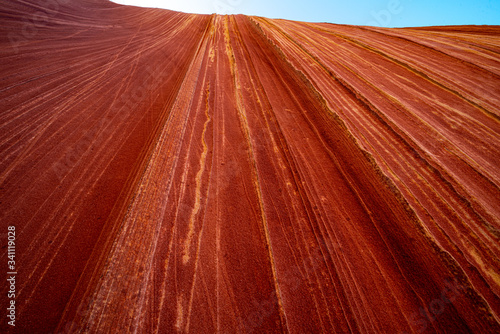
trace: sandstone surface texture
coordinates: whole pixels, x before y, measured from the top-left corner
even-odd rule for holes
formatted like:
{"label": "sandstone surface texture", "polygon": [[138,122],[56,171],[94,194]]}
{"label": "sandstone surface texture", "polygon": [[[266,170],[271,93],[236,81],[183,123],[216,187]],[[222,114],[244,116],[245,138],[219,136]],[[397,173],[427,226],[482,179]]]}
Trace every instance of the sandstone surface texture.
{"label": "sandstone surface texture", "polygon": [[1,276],[7,276],[7,228],[14,225],[16,258],[15,328],[6,322],[9,285],[2,277],[0,333],[500,333],[500,26],[456,26],[395,29],[303,22],[239,15],[202,15],[118,5],[105,0],[0,1],[0,196]]}

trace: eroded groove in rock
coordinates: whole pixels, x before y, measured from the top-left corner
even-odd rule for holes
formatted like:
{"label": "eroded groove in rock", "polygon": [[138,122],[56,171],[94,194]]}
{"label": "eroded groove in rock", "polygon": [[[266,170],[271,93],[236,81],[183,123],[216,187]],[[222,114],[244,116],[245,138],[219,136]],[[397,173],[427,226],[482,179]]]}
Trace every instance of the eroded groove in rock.
{"label": "eroded groove in rock", "polygon": [[[16,332],[261,333],[384,333],[465,332],[492,333],[500,331],[500,169],[500,28],[496,26],[469,26],[390,29],[288,21],[244,16],[197,15],[117,5],[104,0],[54,1],[41,5],[34,1],[5,2],[0,11],[0,129],[0,217],[3,234],[9,225],[16,225]],[[7,263],[7,249],[2,245],[2,262]],[[3,320],[0,330],[12,330]]]}

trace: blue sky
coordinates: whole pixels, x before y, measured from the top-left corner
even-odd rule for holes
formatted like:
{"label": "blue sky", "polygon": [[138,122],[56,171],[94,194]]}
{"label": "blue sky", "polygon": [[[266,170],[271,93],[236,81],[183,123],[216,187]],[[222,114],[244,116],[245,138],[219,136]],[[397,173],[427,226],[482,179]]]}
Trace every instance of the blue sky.
{"label": "blue sky", "polygon": [[245,14],[312,22],[326,22],[346,24],[367,25],[393,27],[443,25],[468,24],[487,24],[500,25],[500,0],[478,0],[474,1],[444,0],[321,0],[164,0],[113,0],[114,2],[139,6],[156,7],[193,13]]}

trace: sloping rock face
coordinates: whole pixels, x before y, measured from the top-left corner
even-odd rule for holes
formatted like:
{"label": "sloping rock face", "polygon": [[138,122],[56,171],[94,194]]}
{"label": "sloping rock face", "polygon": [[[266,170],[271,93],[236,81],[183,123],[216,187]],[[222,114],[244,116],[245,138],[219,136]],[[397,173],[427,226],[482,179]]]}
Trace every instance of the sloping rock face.
{"label": "sloping rock face", "polygon": [[7,325],[8,283],[1,284],[2,332],[46,333],[500,333],[500,139],[500,26],[473,26],[394,29],[297,22],[244,16],[194,15],[162,10],[119,6],[106,1],[4,1],[0,10],[0,211],[2,243],[1,266],[7,273],[7,228],[14,225],[16,241],[15,327]]}

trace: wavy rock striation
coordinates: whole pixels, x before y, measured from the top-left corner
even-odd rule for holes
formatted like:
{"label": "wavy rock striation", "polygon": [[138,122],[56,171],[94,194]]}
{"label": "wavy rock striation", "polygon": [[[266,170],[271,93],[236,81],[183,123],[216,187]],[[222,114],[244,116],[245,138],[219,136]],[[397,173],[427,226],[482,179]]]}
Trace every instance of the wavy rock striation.
{"label": "wavy rock striation", "polygon": [[[245,16],[195,15],[162,10],[119,6],[107,1],[48,0],[43,4],[27,0],[3,3],[0,14],[0,207],[2,244],[6,246],[7,225],[16,227],[16,327],[18,333],[433,333],[500,333],[500,26],[466,26],[392,29],[288,21]],[[2,246],[2,269],[7,262],[7,247]],[[1,331],[12,330],[2,314]],[[3,297],[7,292],[7,284],[1,285]],[[3,311],[9,301],[2,297]]]}

